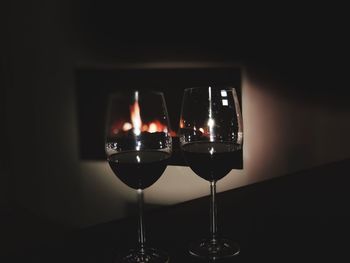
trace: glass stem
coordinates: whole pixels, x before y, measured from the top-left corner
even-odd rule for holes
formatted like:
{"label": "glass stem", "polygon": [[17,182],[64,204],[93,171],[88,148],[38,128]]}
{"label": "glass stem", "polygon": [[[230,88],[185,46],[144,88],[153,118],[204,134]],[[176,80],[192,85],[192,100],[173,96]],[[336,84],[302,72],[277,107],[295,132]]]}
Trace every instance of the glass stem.
{"label": "glass stem", "polygon": [[216,198],[216,181],[211,181],[210,184],[211,195],[210,206],[210,227],[211,241],[214,243],[216,243],[217,239],[217,217]]}
{"label": "glass stem", "polygon": [[144,205],[143,191],[142,189],[138,189],[137,191],[138,197],[138,201],[139,219],[139,223],[138,236],[138,240],[139,244],[140,252],[143,253],[145,248],[145,240],[146,242],[145,235],[145,231],[143,221],[143,203]]}

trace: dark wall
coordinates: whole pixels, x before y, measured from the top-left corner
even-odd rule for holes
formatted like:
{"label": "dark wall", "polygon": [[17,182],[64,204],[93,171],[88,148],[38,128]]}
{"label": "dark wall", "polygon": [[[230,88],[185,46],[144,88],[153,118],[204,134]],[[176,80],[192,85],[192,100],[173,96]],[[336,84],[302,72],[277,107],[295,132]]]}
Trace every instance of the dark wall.
{"label": "dark wall", "polygon": [[0,12],[0,27],[1,37],[2,41],[0,41],[0,215],[3,213],[7,213],[10,209],[11,198],[10,183],[9,167],[8,144],[8,129],[6,123],[7,119],[6,108],[7,99],[6,101],[6,92],[10,84],[10,73],[8,68],[9,64],[8,43],[7,41],[8,37],[8,33],[5,29],[5,24],[6,20],[2,9]]}
{"label": "dark wall", "polygon": [[8,148],[6,120],[6,111],[5,113],[6,105],[6,101],[5,97],[6,85],[8,85],[7,78],[5,70],[6,60],[5,56],[1,56],[0,73],[0,124],[1,122],[0,129],[0,215],[4,212],[9,209],[10,197],[10,179],[9,175]]}

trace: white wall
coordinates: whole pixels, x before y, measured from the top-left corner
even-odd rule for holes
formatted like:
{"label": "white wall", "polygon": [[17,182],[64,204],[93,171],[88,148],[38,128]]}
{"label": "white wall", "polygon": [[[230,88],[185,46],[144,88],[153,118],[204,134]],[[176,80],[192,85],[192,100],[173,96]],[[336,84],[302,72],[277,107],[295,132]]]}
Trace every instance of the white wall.
{"label": "white wall", "polygon": [[[130,206],[135,200],[135,193],[124,185],[113,175],[106,162],[96,162],[80,161],[78,155],[78,137],[74,71],[77,65],[84,63],[104,62],[104,58],[98,57],[75,38],[74,31],[69,30],[69,9],[57,1],[55,6],[53,1],[48,5],[35,6],[27,4],[29,8],[15,9],[9,20],[12,30],[11,43],[11,69],[13,76],[12,87],[8,90],[7,107],[10,148],[10,163],[14,184],[13,193],[18,204],[46,217],[71,225],[88,225],[111,220],[125,216],[129,212]],[[312,99],[299,101],[297,96],[282,92],[284,84],[273,80],[260,79],[250,73],[251,68],[247,68],[243,77],[242,90],[244,126],[244,170],[232,172],[218,183],[218,190],[222,191],[264,180],[308,167],[335,160],[350,157],[350,144],[346,137],[350,131],[350,123],[342,121],[350,118],[349,109],[335,109],[324,104],[315,104]],[[159,181],[153,186],[146,190],[146,202],[154,204],[173,204],[208,194],[208,184],[195,175],[186,167],[169,166]],[[104,57],[110,64],[111,58]]]}

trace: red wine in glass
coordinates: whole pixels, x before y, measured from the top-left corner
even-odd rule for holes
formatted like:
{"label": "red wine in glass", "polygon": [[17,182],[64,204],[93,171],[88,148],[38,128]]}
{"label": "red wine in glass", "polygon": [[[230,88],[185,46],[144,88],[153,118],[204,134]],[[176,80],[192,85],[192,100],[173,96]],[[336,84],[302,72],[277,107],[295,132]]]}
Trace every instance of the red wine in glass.
{"label": "red wine in glass", "polygon": [[185,159],[192,170],[199,176],[208,181],[217,181],[221,179],[229,173],[232,169],[232,160],[239,158],[241,146],[237,144],[229,142],[195,142],[182,145],[182,149]]}
{"label": "red wine in glass", "polygon": [[131,151],[127,152],[119,153],[111,155],[108,159],[109,164],[111,168],[117,177],[124,183],[130,187],[136,189],[144,189],[149,187],[152,185],[160,178],[167,166],[167,161],[170,156],[170,154],[166,152],[158,151]]}

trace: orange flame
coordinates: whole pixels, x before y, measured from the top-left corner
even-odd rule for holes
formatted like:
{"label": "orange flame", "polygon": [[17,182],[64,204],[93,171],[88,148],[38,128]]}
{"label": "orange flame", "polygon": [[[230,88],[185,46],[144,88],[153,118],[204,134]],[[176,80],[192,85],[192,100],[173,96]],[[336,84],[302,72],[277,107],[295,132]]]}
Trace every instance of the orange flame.
{"label": "orange flame", "polygon": [[184,120],[181,118],[179,123],[179,127],[182,128],[184,128]]}
{"label": "orange flame", "polygon": [[132,124],[134,131],[135,134],[138,135],[141,133],[142,122],[140,113],[140,109],[138,101],[134,101],[136,102],[130,107],[130,115]]}
{"label": "orange flame", "polygon": [[173,131],[168,129],[167,125],[165,125],[159,121],[158,120],[154,120],[148,123],[143,123],[141,117],[140,111],[140,107],[138,101],[137,102],[136,100],[134,104],[130,106],[130,114],[131,124],[130,122],[126,122],[120,123],[114,125],[112,130],[112,134],[116,134],[121,130],[124,132],[126,132],[132,129],[133,129],[134,134],[137,135],[141,134],[141,132],[147,132],[151,133],[158,132],[162,132],[169,133],[171,137],[172,136],[176,136],[176,133]]}

